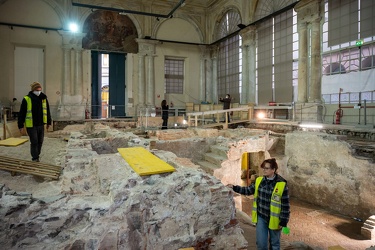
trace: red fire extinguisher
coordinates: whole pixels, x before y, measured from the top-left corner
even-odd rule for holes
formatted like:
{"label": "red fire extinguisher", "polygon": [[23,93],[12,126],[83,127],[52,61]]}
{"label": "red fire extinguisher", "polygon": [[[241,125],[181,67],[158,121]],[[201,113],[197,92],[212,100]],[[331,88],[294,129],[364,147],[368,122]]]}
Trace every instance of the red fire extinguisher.
{"label": "red fire extinguisher", "polygon": [[336,109],[335,116],[335,124],[341,124],[341,118],[343,115],[343,111],[340,107],[337,111]]}
{"label": "red fire extinguisher", "polygon": [[85,119],[90,119],[90,112],[86,107],[85,112]]}

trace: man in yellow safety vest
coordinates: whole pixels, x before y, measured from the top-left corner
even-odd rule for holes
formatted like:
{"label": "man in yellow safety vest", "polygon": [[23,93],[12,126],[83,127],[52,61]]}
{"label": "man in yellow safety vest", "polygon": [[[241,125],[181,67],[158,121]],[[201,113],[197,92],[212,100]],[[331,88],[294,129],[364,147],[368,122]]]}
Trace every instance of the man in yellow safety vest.
{"label": "man in yellow safety vest", "polygon": [[20,109],[19,113],[18,122],[18,127],[22,133],[25,126],[30,140],[30,152],[32,157],[32,161],[39,162],[41,150],[44,138],[44,125],[47,125],[47,130],[52,122],[47,96],[42,92],[42,85],[38,82],[33,82],[31,85],[31,91],[23,98]]}
{"label": "man in yellow safety vest", "polygon": [[290,206],[287,182],[286,180],[276,173],[278,168],[278,164],[274,158],[265,160],[261,165],[262,170],[263,168],[263,177],[258,177],[254,183],[247,187],[243,187],[229,184],[228,187],[233,189],[233,191],[244,195],[254,195],[252,214],[252,220],[256,225],[256,242],[258,250],[266,250],[270,249],[275,250],[280,250],[280,243],[281,229],[286,226],[289,221],[290,211]]}

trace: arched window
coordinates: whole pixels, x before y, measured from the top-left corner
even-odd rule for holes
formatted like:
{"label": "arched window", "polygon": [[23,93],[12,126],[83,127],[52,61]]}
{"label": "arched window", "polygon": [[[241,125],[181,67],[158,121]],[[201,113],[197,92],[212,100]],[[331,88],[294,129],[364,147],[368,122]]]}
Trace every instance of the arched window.
{"label": "arched window", "polygon": [[218,62],[218,84],[217,88],[218,92],[218,97],[223,97],[227,94],[230,94],[232,99],[236,102],[240,102],[240,95],[242,84],[242,51],[241,47],[242,43],[240,35],[238,34],[231,36],[230,35],[239,30],[238,25],[242,22],[239,13],[233,10],[229,10],[222,18],[216,27],[216,38],[219,39],[229,36],[228,38],[219,43]]}
{"label": "arched window", "polygon": [[324,69],[324,73],[325,75],[340,74],[345,74],[346,72],[346,71],[345,67],[341,64],[337,62],[335,62],[330,64]]}
{"label": "arched window", "polygon": [[230,10],[223,16],[219,23],[216,30],[216,39],[218,40],[227,36],[233,33],[239,29],[237,25],[241,23],[241,19],[239,13],[233,10]]}
{"label": "arched window", "polygon": [[369,56],[362,60],[361,66],[362,70],[366,70],[368,69],[375,68],[375,56],[373,55],[371,56]]}

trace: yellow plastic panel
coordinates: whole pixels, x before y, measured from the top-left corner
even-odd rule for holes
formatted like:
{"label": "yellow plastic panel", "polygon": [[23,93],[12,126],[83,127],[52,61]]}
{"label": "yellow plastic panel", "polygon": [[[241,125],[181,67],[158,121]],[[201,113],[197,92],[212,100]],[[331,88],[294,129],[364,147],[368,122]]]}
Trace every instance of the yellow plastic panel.
{"label": "yellow plastic panel", "polygon": [[142,147],[132,147],[130,148],[118,148],[118,151],[122,157],[126,160],[136,173],[138,173],[140,176],[172,172],[176,169],[164,161],[154,155],[144,148]]}
{"label": "yellow plastic panel", "polygon": [[9,138],[5,140],[0,140],[0,146],[17,146],[24,143],[28,141],[28,139],[16,138]]}
{"label": "yellow plastic panel", "polygon": [[246,152],[242,154],[241,165],[241,169],[243,170],[247,170],[248,168],[248,155],[250,155]]}

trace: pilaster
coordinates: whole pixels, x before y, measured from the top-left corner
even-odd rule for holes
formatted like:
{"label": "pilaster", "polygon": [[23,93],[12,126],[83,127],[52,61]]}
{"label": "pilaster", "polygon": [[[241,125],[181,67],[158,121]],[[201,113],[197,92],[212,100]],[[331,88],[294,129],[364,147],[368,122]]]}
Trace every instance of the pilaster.
{"label": "pilaster", "polygon": [[256,71],[255,65],[256,55],[255,57],[256,51],[256,26],[248,26],[240,31],[239,33],[242,38],[242,86],[241,97],[240,103],[248,103],[250,102],[255,103],[256,99],[256,84],[255,69]]}
{"label": "pilaster", "polygon": [[322,122],[321,89],[321,25],[322,15],[324,15],[321,10],[321,0],[302,0],[294,6],[297,13],[299,44],[298,80],[298,96],[295,113],[296,115],[296,120],[303,121],[307,121]]}
{"label": "pilaster", "polygon": [[139,45],[139,50],[138,54],[139,58],[138,68],[138,107],[155,106],[155,76],[154,57],[156,56],[155,51],[156,44],[160,43],[154,40],[144,39],[136,39],[136,41]]}

